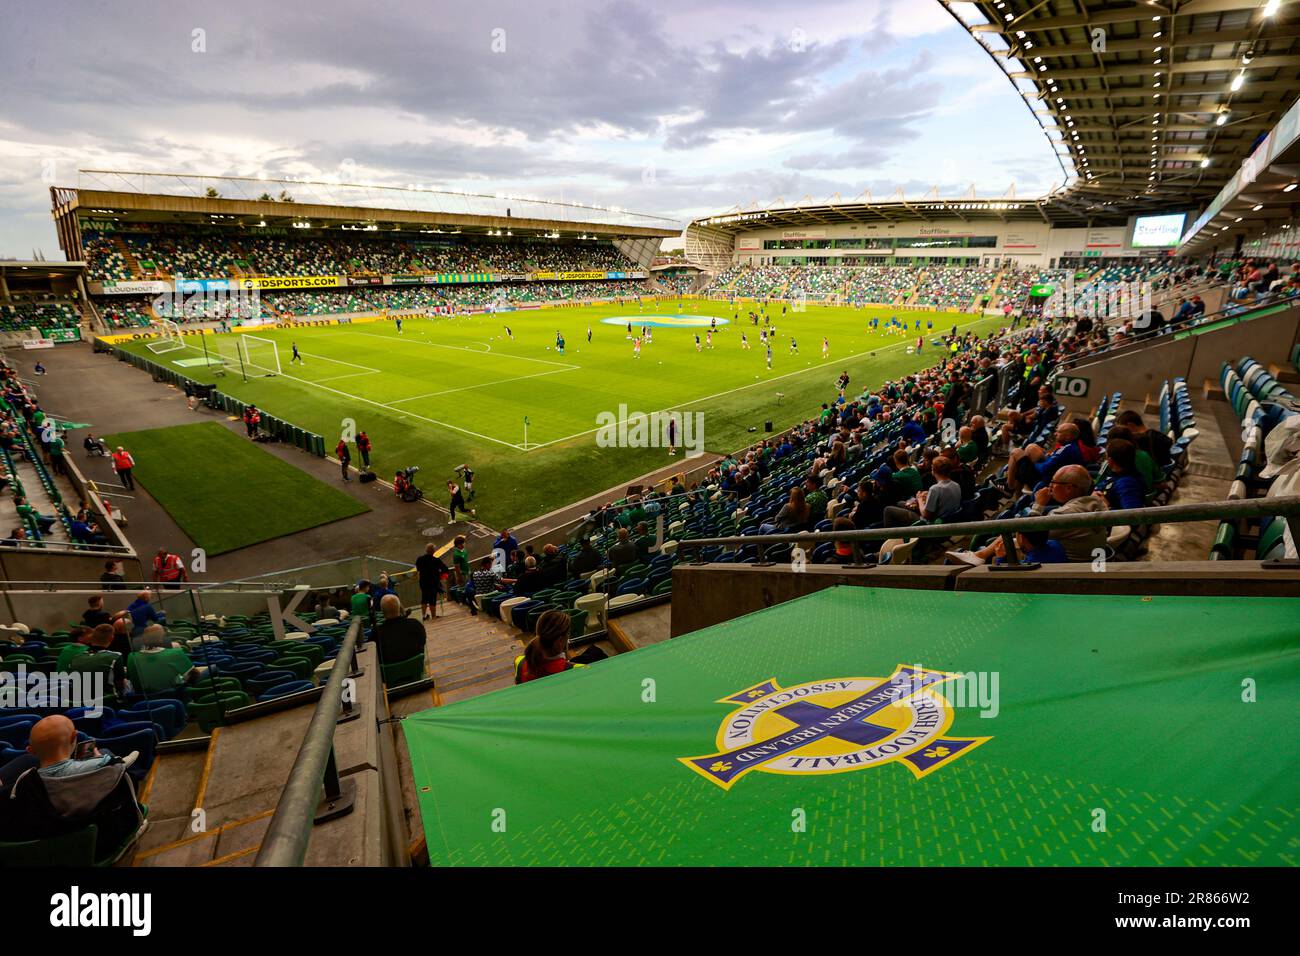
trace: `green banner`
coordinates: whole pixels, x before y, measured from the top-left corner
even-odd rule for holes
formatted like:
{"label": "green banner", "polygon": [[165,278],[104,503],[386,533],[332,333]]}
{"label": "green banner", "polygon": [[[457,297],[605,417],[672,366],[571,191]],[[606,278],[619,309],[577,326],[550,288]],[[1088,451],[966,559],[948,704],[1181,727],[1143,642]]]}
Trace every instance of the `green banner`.
{"label": "green banner", "polygon": [[80,327],[57,327],[53,328],[46,328],[40,329],[42,337],[51,339],[57,343],[64,343],[81,341],[81,331]]}
{"label": "green banner", "polygon": [[1055,292],[1055,286],[1052,284],[1036,284],[1031,287],[1029,294],[1032,297],[1051,297]]}
{"label": "green banner", "polygon": [[1072,866],[1294,865],[1300,833],[1300,756],[1291,744],[1300,732],[1295,599],[994,594],[843,586],[577,669],[414,715],[403,721],[431,860],[436,865],[840,865]]}

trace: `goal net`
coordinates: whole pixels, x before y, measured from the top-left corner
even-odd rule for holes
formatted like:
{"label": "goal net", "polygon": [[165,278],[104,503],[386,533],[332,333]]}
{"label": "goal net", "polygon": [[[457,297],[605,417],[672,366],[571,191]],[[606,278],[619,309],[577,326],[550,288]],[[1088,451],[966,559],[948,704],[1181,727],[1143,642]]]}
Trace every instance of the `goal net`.
{"label": "goal net", "polygon": [[241,360],[247,369],[260,371],[267,375],[278,375],[282,372],[278,347],[274,341],[246,333],[239,334],[238,345]]}
{"label": "goal net", "polygon": [[158,328],[159,338],[146,344],[146,347],[155,354],[164,354],[186,348],[179,325],[171,320],[161,319]]}

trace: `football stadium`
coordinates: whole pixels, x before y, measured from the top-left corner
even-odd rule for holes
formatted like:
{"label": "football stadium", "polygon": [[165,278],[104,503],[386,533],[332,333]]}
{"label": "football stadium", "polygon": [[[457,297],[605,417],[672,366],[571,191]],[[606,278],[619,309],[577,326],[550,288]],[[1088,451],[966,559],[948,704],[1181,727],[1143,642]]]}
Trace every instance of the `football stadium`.
{"label": "football stadium", "polygon": [[[391,873],[414,902],[420,871],[447,868],[879,868],[932,892],[945,867],[993,927],[1012,917],[1000,893],[1066,913],[1075,927],[1249,928],[1277,882],[1251,882],[1300,863],[1300,9],[1292,0],[896,0],[765,9],[583,4],[574,31],[618,60],[653,49],[663,69],[606,73],[523,4],[417,27],[410,11],[332,12],[356,48],[295,36],[238,2],[203,28],[184,6],[139,29],[180,32],[184,49],[98,66],[87,40],[58,39],[79,65],[46,95],[39,51],[61,30],[36,13],[5,41],[15,103],[0,123],[20,158],[5,166],[2,242],[31,253],[0,256],[0,512],[0,867],[75,869],[86,892],[141,889],[181,905],[199,870],[366,867]],[[51,926],[108,925],[75,885]],[[86,7],[86,35],[123,28]],[[462,53],[458,29],[488,51]]]}

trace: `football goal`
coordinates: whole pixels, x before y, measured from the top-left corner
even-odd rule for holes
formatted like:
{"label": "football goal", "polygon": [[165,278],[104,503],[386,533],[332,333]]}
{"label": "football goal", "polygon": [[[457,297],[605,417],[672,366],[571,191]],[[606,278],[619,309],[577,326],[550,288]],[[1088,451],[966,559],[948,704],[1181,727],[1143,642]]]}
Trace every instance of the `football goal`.
{"label": "football goal", "polygon": [[266,375],[278,375],[282,372],[278,347],[274,341],[246,333],[238,335],[238,347],[241,359],[246,369],[259,371]]}
{"label": "football goal", "polygon": [[177,323],[171,320],[161,319],[158,328],[158,338],[154,341],[147,343],[146,347],[155,354],[163,354],[185,349],[186,347],[180,327]]}

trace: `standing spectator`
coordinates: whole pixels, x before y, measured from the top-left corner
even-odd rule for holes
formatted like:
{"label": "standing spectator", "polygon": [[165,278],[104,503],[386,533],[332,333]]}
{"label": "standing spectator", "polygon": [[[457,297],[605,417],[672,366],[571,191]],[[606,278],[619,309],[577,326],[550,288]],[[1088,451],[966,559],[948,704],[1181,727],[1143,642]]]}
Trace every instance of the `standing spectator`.
{"label": "standing spectator", "polygon": [[257,440],[258,429],[260,422],[260,413],[255,405],[249,405],[244,409],[243,419],[248,437],[253,440]]}
{"label": "standing spectator", "polygon": [[48,445],[48,451],[51,467],[56,475],[68,475],[65,459],[65,452],[66,444],[63,432],[56,428],[51,431],[51,438]]}
{"label": "standing spectator", "polygon": [[178,589],[181,582],[188,582],[188,575],[182,559],[176,554],[168,552],[165,547],[160,547],[154,556],[152,580],[162,583],[163,587],[171,589]]}
{"label": "standing spectator", "polygon": [[137,636],[143,633],[144,628],[152,623],[165,624],[165,615],[154,608],[150,600],[150,595],[146,590],[138,593],[136,599],[127,607],[132,623],[132,636]]}
{"label": "standing spectator", "polygon": [[370,591],[371,587],[369,580],[363,579],[358,582],[350,600],[350,612],[352,617],[357,617],[362,623],[363,628],[372,623]]}
{"label": "standing spectator", "polygon": [[519,541],[514,537],[510,528],[505,528],[500,533],[494,542],[493,547],[494,552],[500,549],[504,554],[504,559],[501,563],[501,569],[504,570],[506,563],[514,552],[519,549]]}
{"label": "standing spectator", "polygon": [[454,577],[458,587],[465,587],[469,580],[470,569],[465,536],[459,535],[454,538],[452,552]]}
{"label": "standing spectator", "polygon": [[349,482],[352,480],[349,473],[349,469],[351,458],[350,451],[347,442],[341,437],[335,449],[336,456],[340,463],[341,467],[342,477],[345,482]]}
{"label": "standing spectator", "polygon": [[424,621],[436,617],[438,599],[442,592],[442,577],[450,573],[446,565],[436,554],[436,546],[431,543],[426,546],[425,553],[416,559],[415,564],[421,595],[421,604]]}
{"label": "standing spectator", "polygon": [[370,469],[371,440],[363,429],[357,435],[355,441],[357,448],[365,469]]}
{"label": "standing spectator", "polygon": [[118,446],[112,456],[113,466],[120,482],[129,490],[134,490],[134,484],[132,473],[135,463],[133,457],[122,446]]}

